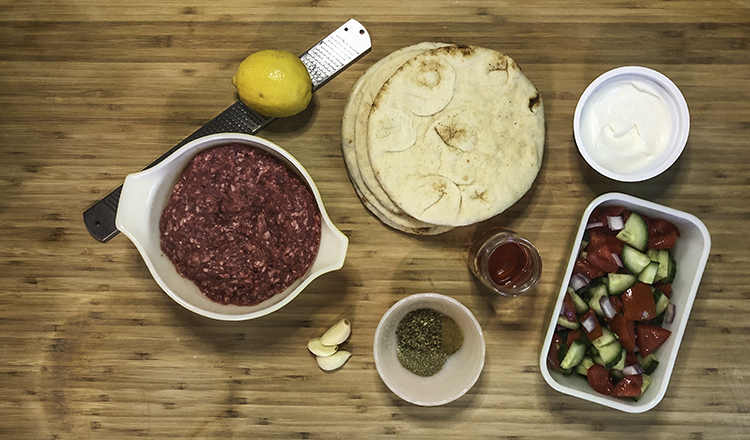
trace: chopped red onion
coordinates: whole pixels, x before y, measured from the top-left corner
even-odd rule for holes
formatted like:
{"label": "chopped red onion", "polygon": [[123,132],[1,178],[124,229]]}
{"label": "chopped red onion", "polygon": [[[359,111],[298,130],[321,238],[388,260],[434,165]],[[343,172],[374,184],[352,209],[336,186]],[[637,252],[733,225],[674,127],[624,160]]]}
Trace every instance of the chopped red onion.
{"label": "chopped red onion", "polygon": [[630,365],[623,368],[622,371],[623,375],[627,376],[630,375],[635,375],[642,374],[645,372],[644,370],[640,364],[633,364],[635,365]]}
{"label": "chopped red onion", "polygon": [[616,311],[609,298],[605,295],[600,298],[599,302],[603,312],[607,318],[612,319],[616,315]]}
{"label": "chopped red onion", "polygon": [[581,324],[585,329],[588,333],[594,330],[596,326],[596,319],[593,314],[589,314],[581,323]]}
{"label": "chopped red onion", "polygon": [[604,226],[604,223],[600,221],[594,221],[587,224],[586,229],[590,229]]}
{"label": "chopped red onion", "polygon": [[608,226],[610,230],[617,231],[624,229],[624,221],[622,217],[623,216],[607,216],[607,220]]}
{"label": "chopped red onion", "polygon": [[619,255],[614,253],[611,254],[613,259],[617,264],[620,268],[623,268],[624,266],[622,261]]}
{"label": "chopped red onion", "polygon": [[665,313],[665,317],[664,319],[666,323],[673,323],[676,313],[676,305],[670,302],[667,307]]}
{"label": "chopped red onion", "polygon": [[579,273],[572,276],[570,282],[570,286],[575,290],[573,291],[578,291],[590,283],[590,279],[583,274]]}
{"label": "chopped red onion", "polygon": [[556,327],[556,331],[566,330],[567,328],[559,324],[557,324]]}

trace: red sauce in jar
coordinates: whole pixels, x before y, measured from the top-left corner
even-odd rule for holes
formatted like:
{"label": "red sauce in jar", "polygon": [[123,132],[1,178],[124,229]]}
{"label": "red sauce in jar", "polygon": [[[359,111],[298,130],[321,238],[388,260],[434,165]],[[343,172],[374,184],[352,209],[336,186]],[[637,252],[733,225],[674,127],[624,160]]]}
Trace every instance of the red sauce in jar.
{"label": "red sauce in jar", "polygon": [[491,253],[488,259],[488,269],[489,275],[493,282],[500,286],[506,287],[516,287],[524,283],[530,274],[532,262],[525,248],[514,242],[508,242],[501,245]]}

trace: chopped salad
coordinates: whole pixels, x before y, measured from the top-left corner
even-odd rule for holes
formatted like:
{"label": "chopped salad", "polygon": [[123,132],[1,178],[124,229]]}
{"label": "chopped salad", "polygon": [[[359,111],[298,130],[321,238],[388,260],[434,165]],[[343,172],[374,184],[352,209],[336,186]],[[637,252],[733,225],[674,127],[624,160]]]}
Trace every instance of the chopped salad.
{"label": "chopped salad", "polygon": [[662,323],[671,323],[675,315],[675,306],[670,300],[672,293],[671,285],[677,269],[672,250],[681,235],[678,228],[667,220],[647,217],[621,206],[597,207],[590,216],[563,303],[547,358],[548,367],[567,375],[576,374],[587,379],[593,389],[599,393],[619,397],[639,398],[651,383],[651,375],[658,366],[658,348],[670,337],[671,332],[663,327]]}

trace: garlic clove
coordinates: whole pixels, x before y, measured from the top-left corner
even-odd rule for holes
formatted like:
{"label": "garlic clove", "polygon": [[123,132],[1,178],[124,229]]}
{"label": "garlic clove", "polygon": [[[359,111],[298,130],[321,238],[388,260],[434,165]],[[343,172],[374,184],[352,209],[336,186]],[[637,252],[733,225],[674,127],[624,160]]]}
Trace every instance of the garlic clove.
{"label": "garlic clove", "polygon": [[344,318],[326,331],[320,339],[321,344],[327,346],[336,346],[346,341],[351,333],[351,326],[349,320]]}
{"label": "garlic clove", "polygon": [[334,354],[338,351],[338,345],[330,346],[326,346],[320,343],[320,338],[316,338],[309,341],[307,345],[308,350],[317,356],[324,357],[330,356]]}
{"label": "garlic clove", "polygon": [[322,370],[326,371],[330,371],[335,370],[339,368],[344,365],[351,356],[350,352],[345,350],[341,350],[330,356],[325,357],[317,356],[316,359],[319,366]]}

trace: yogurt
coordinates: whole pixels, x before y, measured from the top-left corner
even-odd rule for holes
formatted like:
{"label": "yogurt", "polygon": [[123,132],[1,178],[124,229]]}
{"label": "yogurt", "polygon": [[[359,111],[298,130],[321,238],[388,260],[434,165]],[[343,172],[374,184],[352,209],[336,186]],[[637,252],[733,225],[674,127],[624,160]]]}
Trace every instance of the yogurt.
{"label": "yogurt", "polygon": [[602,166],[616,173],[626,173],[641,169],[647,166],[661,154],[669,144],[673,125],[672,115],[668,104],[653,85],[638,79],[630,79],[606,84],[592,95],[581,113],[580,128],[583,142],[589,146],[588,153]]}

